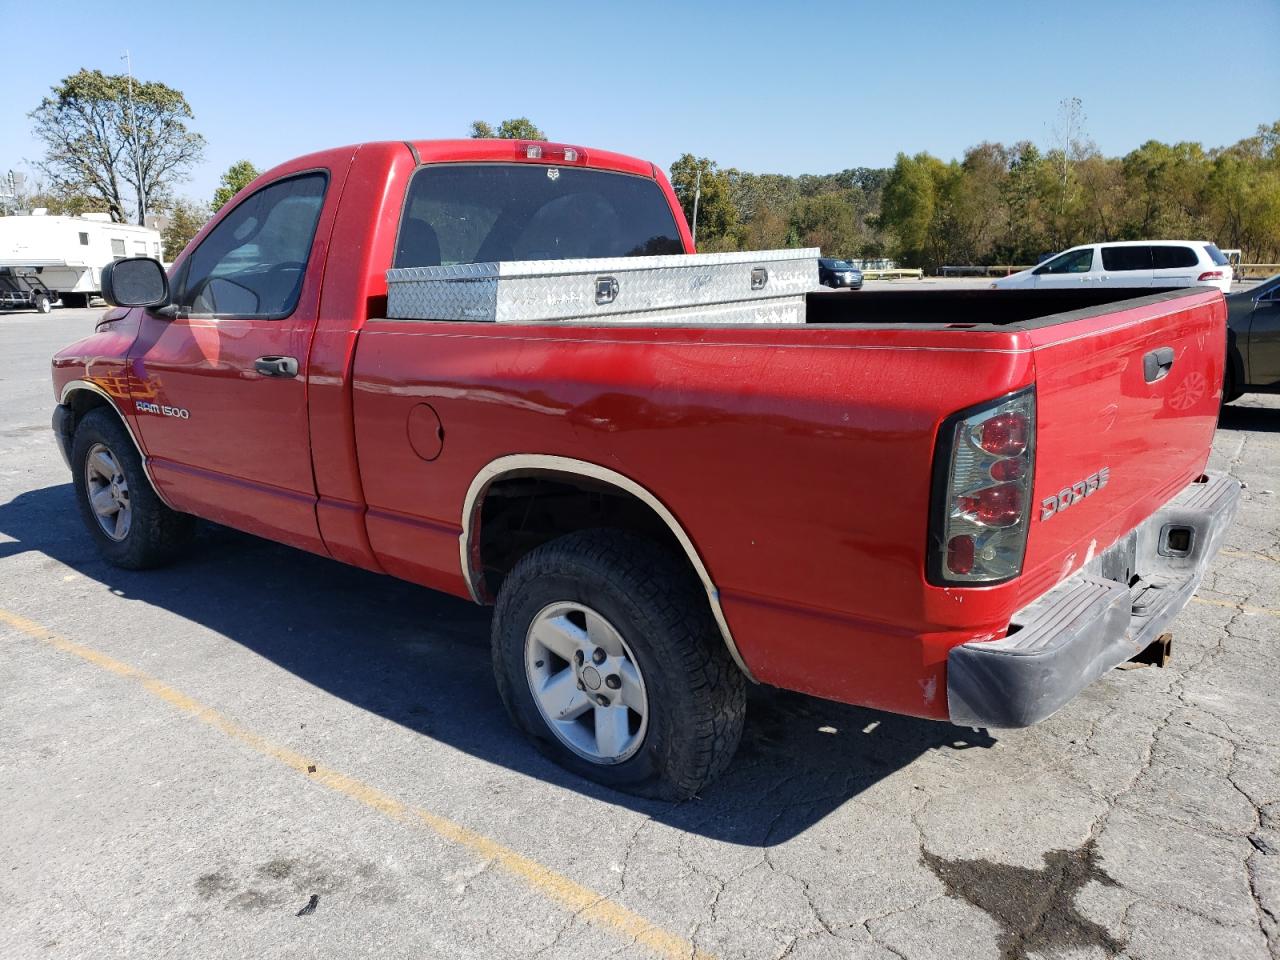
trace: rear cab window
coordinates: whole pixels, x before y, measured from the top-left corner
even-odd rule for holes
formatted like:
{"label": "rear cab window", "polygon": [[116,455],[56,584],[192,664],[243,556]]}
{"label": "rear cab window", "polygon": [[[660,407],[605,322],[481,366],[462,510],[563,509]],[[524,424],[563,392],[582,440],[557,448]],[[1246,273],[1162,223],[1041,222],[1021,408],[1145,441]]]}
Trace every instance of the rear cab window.
{"label": "rear cab window", "polygon": [[1127,271],[1148,270],[1153,269],[1152,248],[1148,246],[1103,246],[1102,251],[1103,268],[1108,271],[1119,272]]}
{"label": "rear cab window", "polygon": [[665,194],[654,179],[624,173],[572,167],[553,167],[531,164],[463,163],[424,166],[415,172],[408,189],[394,258],[394,267],[436,266],[501,261],[643,256],[684,253],[683,243]]}

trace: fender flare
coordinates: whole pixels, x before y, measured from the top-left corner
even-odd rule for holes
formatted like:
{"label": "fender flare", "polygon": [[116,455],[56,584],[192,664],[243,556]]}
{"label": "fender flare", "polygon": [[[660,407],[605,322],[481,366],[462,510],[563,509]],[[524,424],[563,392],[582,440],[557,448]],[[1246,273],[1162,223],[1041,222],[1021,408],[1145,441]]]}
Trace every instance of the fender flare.
{"label": "fender flare", "polygon": [[60,404],[66,405],[75,392],[84,391],[96,394],[104,399],[108,407],[112,410],[123,425],[138,455],[147,479],[153,491],[163,504],[170,509],[175,509],[160,490],[151,471],[150,459],[140,443],[128,419],[117,406],[116,398],[95,382],[89,380],[75,379],[65,384],[60,394]]}
{"label": "fender flare", "polygon": [[743,674],[753,682],[758,682],[747,666],[734,640],[720,603],[719,592],[688,534],[672,512],[648,489],[625,475],[597,464],[568,457],[538,454],[515,454],[497,458],[482,468],[471,482],[463,505],[459,541],[461,571],[471,598],[481,604],[480,570],[473,552],[473,539],[484,494],[495,481],[511,476],[540,474],[584,477],[612,486],[644,503],[667,527],[680,545],[703,586],[710,608],[729,653]]}

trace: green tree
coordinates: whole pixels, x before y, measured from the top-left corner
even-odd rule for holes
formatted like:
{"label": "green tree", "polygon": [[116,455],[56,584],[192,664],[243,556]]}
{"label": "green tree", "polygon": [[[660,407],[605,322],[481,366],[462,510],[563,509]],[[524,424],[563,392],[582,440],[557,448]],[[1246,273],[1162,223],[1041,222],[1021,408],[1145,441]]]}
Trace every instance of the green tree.
{"label": "green tree", "polygon": [[41,183],[36,183],[31,190],[22,191],[15,197],[17,209],[27,211],[44,208],[50,215],[64,215],[77,216],[100,209],[102,205],[100,201],[83,193],[68,189],[52,190]]}
{"label": "green tree", "polygon": [[182,93],[160,82],[132,80],[123,75],[106,75],[99,71],[82,70],[61,80],[30,114],[34,135],[45,145],[45,157],[35,165],[48,177],[53,192],[87,196],[106,207],[114,219],[121,222],[131,213],[136,223],[143,223],[149,208],[162,208],[171,195],[173,187],[203,155],[204,137],[189,130],[185,122],[194,116]]}
{"label": "green tree", "polygon": [[489,123],[479,120],[472,122],[470,137],[476,139],[512,139],[546,141],[547,137],[545,133],[526,117],[519,117],[501,121],[496,131]]}
{"label": "green tree", "polygon": [[731,180],[728,171],[721,171],[713,161],[686,153],[676,160],[670,169],[670,180],[689,224],[693,225],[695,195],[698,195],[697,233],[695,238],[700,248],[711,250],[730,250],[738,248],[738,213],[731,196]]}
{"label": "green tree", "polygon": [[185,199],[175,200],[166,215],[168,221],[162,232],[162,241],[165,260],[172,263],[209,219],[212,211],[204,204]]}
{"label": "green tree", "polygon": [[945,175],[945,164],[925,152],[912,157],[899,153],[885,184],[879,222],[895,238],[894,253],[908,265],[938,266],[940,259],[942,208],[939,186]]}
{"label": "green tree", "polygon": [[211,206],[211,213],[216,212],[241,190],[260,175],[261,171],[250,161],[246,159],[232,164],[221,176],[220,183],[214,194]]}
{"label": "green tree", "polygon": [[844,258],[852,257],[861,249],[864,239],[855,206],[847,191],[823,193],[799,199],[791,208],[788,225],[803,247],[820,247],[825,255]]}

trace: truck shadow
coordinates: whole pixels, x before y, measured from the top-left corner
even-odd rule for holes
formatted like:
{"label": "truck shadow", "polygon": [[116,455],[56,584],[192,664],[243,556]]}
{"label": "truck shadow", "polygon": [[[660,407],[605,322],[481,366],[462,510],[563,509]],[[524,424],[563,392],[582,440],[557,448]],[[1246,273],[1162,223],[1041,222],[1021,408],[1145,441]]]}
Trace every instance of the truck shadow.
{"label": "truck shadow", "polygon": [[1241,432],[1280,432],[1280,411],[1272,407],[1228,405],[1222,408],[1217,429]]}
{"label": "truck shadow", "polygon": [[220,527],[205,525],[190,556],[171,567],[147,572],[120,571],[102,561],[82,527],[69,483],[24,493],[0,508],[0,532],[15,542],[0,542],[0,560],[23,552],[39,552],[93,579],[115,595],[145,602],[226,636],[331,695],[481,759],[564,788],[635,809],[673,827],[726,842],[767,847],[795,837],[858,794],[930,751],[991,747],[996,741],[985,732],[843,705],[768,688],[753,688],[742,745],[728,772],[697,799],[678,804],[645,801],[583,781],[543,758],[509,723],[491,679],[488,650],[489,609]]}

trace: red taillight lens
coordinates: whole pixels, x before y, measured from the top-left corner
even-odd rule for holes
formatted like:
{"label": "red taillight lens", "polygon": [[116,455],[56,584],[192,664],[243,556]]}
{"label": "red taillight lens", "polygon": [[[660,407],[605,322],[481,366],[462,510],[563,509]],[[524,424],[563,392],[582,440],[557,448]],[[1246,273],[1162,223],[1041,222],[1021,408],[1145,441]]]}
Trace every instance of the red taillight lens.
{"label": "red taillight lens", "polygon": [[939,481],[945,469],[945,489],[936,491],[930,531],[929,581],[941,584],[978,585],[1007,581],[1021,572],[1027,543],[1035,442],[1035,393],[1030,387],[1005,399],[953,416],[939,433]]}
{"label": "red taillight lens", "polygon": [[947,548],[947,569],[954,574],[966,575],[972,573],[975,557],[975,542],[973,537],[968,535],[961,535],[950,538]]}
{"label": "red taillight lens", "polygon": [[1006,483],[985,488],[971,495],[958,498],[957,503],[961,510],[978,522],[986,526],[1007,527],[1017,522],[1021,518],[1023,503],[1021,487],[1015,483]]}
{"label": "red taillight lens", "polygon": [[1010,458],[996,461],[990,465],[989,472],[992,479],[999,481],[1011,481],[1020,479],[1025,473],[1025,460],[1021,458]]}
{"label": "red taillight lens", "polygon": [[999,414],[985,421],[980,427],[979,444],[983,450],[996,456],[1007,457],[1015,456],[1023,452],[1027,443],[1028,422],[1026,417],[1016,412]]}
{"label": "red taillight lens", "polygon": [[1198,282],[1202,282],[1208,280],[1212,280],[1223,279],[1225,275],[1223,271],[1219,270],[1202,272],[1198,278]]}

